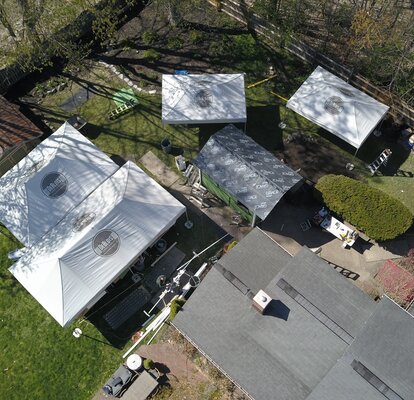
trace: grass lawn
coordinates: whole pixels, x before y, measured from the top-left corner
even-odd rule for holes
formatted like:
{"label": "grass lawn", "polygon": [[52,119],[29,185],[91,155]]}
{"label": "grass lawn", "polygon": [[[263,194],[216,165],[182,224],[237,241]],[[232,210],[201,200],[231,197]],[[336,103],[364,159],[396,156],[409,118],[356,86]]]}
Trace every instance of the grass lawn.
{"label": "grass lawn", "polygon": [[[72,336],[72,328],[62,329],[52,318],[12,276],[6,268],[12,264],[7,258],[6,253],[15,248],[17,244],[3,228],[0,243],[0,259],[2,267],[0,271],[0,288],[1,292],[0,313],[0,332],[1,354],[0,360],[2,373],[0,384],[1,397],[5,399],[89,399],[98,386],[121,361],[119,350],[99,342],[83,337],[76,339]],[[84,332],[97,339],[106,342],[96,329],[85,323],[80,325]]]}

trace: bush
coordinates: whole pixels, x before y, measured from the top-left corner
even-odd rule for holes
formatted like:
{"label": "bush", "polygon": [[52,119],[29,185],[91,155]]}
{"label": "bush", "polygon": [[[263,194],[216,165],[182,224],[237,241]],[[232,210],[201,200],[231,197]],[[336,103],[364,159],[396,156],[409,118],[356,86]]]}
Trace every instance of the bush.
{"label": "bush", "polygon": [[324,202],[331,210],[340,215],[346,220],[374,240],[387,240],[395,238],[408,230],[413,223],[413,217],[410,211],[398,200],[377,189],[370,187],[363,183],[344,176],[327,175],[319,179],[316,188],[321,194]]}
{"label": "bush", "polygon": [[172,321],[175,317],[180,309],[181,309],[185,302],[185,300],[183,299],[176,299],[172,301],[171,305],[171,309],[170,314],[168,318],[168,321]]}
{"label": "bush", "polygon": [[157,51],[153,49],[148,49],[143,52],[143,56],[145,59],[154,60],[158,60],[161,58],[161,54]]}
{"label": "bush", "polygon": [[144,359],[143,363],[143,367],[147,370],[154,368],[154,363],[152,359],[147,358],[145,359]]}
{"label": "bush", "polygon": [[157,33],[156,32],[148,31],[147,31],[142,34],[142,40],[143,44],[148,45],[150,45],[154,43],[159,40],[159,37]]}
{"label": "bush", "polygon": [[197,44],[203,41],[204,39],[204,33],[200,31],[195,30],[191,30],[189,33],[189,39],[192,44]]}
{"label": "bush", "polygon": [[171,37],[168,39],[167,46],[169,48],[175,50],[179,50],[183,48],[183,42],[181,38],[177,37]]}

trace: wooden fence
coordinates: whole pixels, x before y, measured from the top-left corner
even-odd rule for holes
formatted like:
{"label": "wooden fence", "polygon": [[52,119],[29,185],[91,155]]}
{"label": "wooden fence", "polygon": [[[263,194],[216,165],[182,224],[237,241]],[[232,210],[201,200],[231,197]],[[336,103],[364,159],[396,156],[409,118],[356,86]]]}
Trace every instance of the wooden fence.
{"label": "wooden fence", "polygon": [[[302,41],[292,38],[285,48],[290,52],[305,61],[314,65],[319,65],[343,79],[357,88],[391,107],[389,112],[396,120],[403,121],[414,127],[414,109],[406,103],[400,100],[397,96],[374,85],[367,79],[359,74],[355,74],[351,68],[344,66],[325,56]],[[250,29],[254,30],[258,34],[266,38],[271,46],[276,46],[280,41],[278,28],[253,12],[251,8],[251,1],[247,0],[206,0],[211,4],[221,11],[243,23]]]}

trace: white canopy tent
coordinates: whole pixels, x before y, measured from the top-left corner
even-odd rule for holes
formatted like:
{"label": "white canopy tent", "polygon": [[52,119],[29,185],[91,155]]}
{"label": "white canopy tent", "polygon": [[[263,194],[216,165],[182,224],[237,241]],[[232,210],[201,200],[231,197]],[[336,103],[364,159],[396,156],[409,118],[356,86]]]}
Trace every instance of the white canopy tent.
{"label": "white canopy tent", "polygon": [[55,132],[41,143],[14,167],[0,178],[0,220],[15,236],[24,245],[29,246],[36,242],[68,212],[79,203],[119,168],[110,158],[69,124],[65,123]]}
{"label": "white canopy tent", "polygon": [[246,123],[246,105],[244,79],[244,74],[207,74],[203,75],[162,75],[162,121],[166,124],[189,124],[212,123]]}
{"label": "white canopy tent", "polygon": [[138,256],[157,241],[160,236],[173,226],[179,216],[185,212],[185,207],[177,200],[133,163],[128,162],[93,192],[76,208],[69,213],[19,260],[10,268],[11,272],[29,292],[62,326],[66,326],[83,311],[91,307],[104,293],[105,288],[125,271]]}
{"label": "white canopy tent", "polygon": [[389,107],[372,98],[319,66],[314,71],[289,100],[286,106],[352,145],[358,149],[387,113]]}

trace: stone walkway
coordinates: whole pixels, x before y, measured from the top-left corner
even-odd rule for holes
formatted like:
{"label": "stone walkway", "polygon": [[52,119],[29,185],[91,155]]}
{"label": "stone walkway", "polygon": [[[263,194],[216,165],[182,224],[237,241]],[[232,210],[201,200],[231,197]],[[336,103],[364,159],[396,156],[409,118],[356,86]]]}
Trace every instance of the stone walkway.
{"label": "stone walkway", "polygon": [[184,380],[193,384],[198,383],[206,382],[210,379],[200,372],[200,371],[193,362],[186,357],[186,355],[176,349],[173,344],[167,343],[156,343],[158,344],[144,345],[140,347],[137,352],[141,357],[152,359],[159,370],[167,375],[168,379],[174,383],[174,381],[179,381]]}

